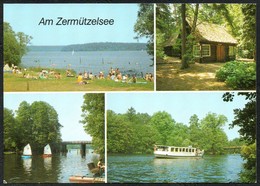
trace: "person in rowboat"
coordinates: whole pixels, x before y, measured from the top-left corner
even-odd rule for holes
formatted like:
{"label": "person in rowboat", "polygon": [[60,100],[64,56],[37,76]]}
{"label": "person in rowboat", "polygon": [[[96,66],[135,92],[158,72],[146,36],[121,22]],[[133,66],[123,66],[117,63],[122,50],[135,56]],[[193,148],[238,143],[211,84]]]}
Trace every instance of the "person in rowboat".
{"label": "person in rowboat", "polygon": [[102,159],[100,159],[97,164],[97,166],[99,169],[100,175],[102,175],[105,170],[105,167],[102,162]]}

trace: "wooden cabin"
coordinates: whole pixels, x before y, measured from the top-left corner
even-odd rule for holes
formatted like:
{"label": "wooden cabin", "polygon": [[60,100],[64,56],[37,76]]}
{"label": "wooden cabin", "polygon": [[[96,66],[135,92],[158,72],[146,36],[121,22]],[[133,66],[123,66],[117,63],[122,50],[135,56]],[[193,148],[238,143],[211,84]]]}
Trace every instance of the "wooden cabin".
{"label": "wooden cabin", "polygon": [[195,57],[195,61],[203,63],[204,62],[224,62],[232,60],[234,60],[236,55],[235,53],[236,49],[237,41],[233,36],[228,33],[224,27],[214,24],[204,23],[200,23],[196,25],[195,36],[196,40],[198,43],[197,44],[193,46],[193,56]]}
{"label": "wooden cabin", "polygon": [[[193,46],[193,55],[196,62],[204,63],[207,62],[223,62],[230,61],[235,59],[236,53],[237,40],[233,36],[228,33],[224,27],[214,24],[203,22],[197,24],[195,31],[195,39],[197,44]],[[181,56],[180,52],[181,48],[179,50],[173,49],[172,45],[175,45],[177,40],[181,39],[181,35],[179,35],[173,39],[171,37],[170,45],[168,41],[164,48],[164,51],[166,55],[177,57]],[[187,32],[189,35],[191,28],[191,23],[187,22]],[[181,46],[179,43],[178,45],[180,48]]]}

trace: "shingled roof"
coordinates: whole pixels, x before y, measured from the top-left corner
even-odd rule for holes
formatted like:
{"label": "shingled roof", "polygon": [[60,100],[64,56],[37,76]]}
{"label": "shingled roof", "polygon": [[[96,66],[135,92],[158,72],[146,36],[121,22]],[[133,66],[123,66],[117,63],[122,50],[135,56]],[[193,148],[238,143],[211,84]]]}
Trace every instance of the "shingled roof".
{"label": "shingled roof", "polygon": [[198,23],[196,27],[195,34],[198,40],[201,41],[221,43],[237,44],[237,40],[231,35],[228,33],[224,27],[214,24],[203,22],[199,23]]}

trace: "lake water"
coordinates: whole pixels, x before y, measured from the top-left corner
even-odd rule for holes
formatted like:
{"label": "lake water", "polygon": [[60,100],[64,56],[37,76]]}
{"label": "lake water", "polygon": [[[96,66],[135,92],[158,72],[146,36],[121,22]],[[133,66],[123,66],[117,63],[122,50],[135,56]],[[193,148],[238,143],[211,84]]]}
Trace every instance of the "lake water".
{"label": "lake water", "polygon": [[94,161],[96,159],[98,159],[98,155],[91,152],[91,150],[88,150],[85,157],[81,157],[79,150],[70,150],[66,155],[58,154],[52,156],[48,158],[43,158],[39,155],[37,156],[33,156],[29,159],[22,159],[20,155],[4,155],[4,179],[9,183],[69,183],[69,177],[73,175],[77,175],[93,177],[92,173],[88,170],[87,164]]}
{"label": "lake water", "polygon": [[234,182],[239,183],[239,173],[242,169],[243,160],[239,154],[231,154],[233,155],[210,156],[206,156],[200,159],[158,159],[151,155],[108,155],[108,169],[107,176],[108,182],[119,183],[227,183]]}
{"label": "lake water", "polygon": [[139,76],[146,73],[154,73],[154,69],[151,65],[153,64],[152,57],[148,55],[146,51],[97,51],[71,52],[48,51],[44,52],[32,51],[26,54],[22,59],[22,65],[25,67],[34,67],[51,68],[74,69],[77,73],[86,71],[87,72],[92,72],[93,74],[97,74],[101,71],[106,75],[107,75],[111,67],[114,69],[118,68],[124,74],[131,74],[135,73]]}

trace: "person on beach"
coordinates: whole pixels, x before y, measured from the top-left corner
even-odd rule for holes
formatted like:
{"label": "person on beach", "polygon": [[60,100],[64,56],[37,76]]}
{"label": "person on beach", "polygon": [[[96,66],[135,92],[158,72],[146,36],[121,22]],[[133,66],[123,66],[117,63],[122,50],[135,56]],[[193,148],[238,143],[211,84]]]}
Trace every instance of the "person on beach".
{"label": "person on beach", "polygon": [[81,74],[80,72],[77,78],[77,83],[80,84],[88,84],[88,82],[84,81],[83,80],[82,72]]}
{"label": "person on beach", "polygon": [[69,77],[74,77],[74,76],[71,72],[70,70],[66,70],[66,76]]}
{"label": "person on beach", "polygon": [[137,79],[135,75],[133,75],[132,79],[133,83],[136,83]]}

